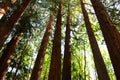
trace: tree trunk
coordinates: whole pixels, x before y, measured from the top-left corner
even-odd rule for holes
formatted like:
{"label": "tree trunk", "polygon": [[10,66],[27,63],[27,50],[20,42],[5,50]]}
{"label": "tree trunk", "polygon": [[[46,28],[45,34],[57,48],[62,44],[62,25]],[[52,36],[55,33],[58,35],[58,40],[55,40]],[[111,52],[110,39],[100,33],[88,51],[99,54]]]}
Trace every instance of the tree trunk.
{"label": "tree trunk", "polygon": [[85,41],[83,42],[84,48],[84,80],[86,80],[86,71],[87,63],[86,54],[86,50]]}
{"label": "tree trunk", "polygon": [[71,32],[70,27],[70,10],[68,5],[68,13],[67,20],[66,31],[65,44],[64,56],[63,63],[62,77],[62,80],[71,80],[71,53],[70,40],[70,30]]}
{"label": "tree trunk", "polygon": [[20,5],[21,6],[17,8],[10,17],[0,28],[0,49],[1,49],[5,41],[8,37],[14,27],[15,24],[21,16],[29,3],[30,3],[31,0],[24,0],[24,2]]}
{"label": "tree trunk", "polygon": [[13,4],[17,1],[15,0],[3,0],[2,4],[1,2],[0,5],[0,20],[4,14],[8,11],[11,6],[11,4]]}
{"label": "tree trunk", "polygon": [[112,62],[116,77],[118,80],[120,79],[120,35],[116,28],[116,27],[110,18],[106,10],[102,4],[100,0],[91,0],[92,4],[94,9],[100,25],[100,27],[102,31],[105,41],[106,42],[109,53],[111,59],[111,63]]}
{"label": "tree trunk", "polygon": [[53,19],[53,14],[50,14],[50,17],[46,30],[42,41],[41,44],[37,57],[35,63],[34,68],[33,68],[30,80],[40,80],[41,72],[42,72],[42,68],[43,64],[46,51],[47,45],[49,40],[49,36],[51,32],[51,30]]}
{"label": "tree trunk", "polygon": [[62,0],[60,0],[58,12],[57,18],[56,27],[54,35],[53,45],[52,50],[52,54],[51,59],[50,68],[48,80],[60,80],[61,78],[61,27],[62,23],[61,25],[62,17],[61,19],[62,13]]}
{"label": "tree trunk", "polygon": [[23,48],[21,54],[20,52],[20,56],[18,62],[16,66],[16,69],[14,74],[12,80],[16,80],[17,73],[21,64],[22,61],[24,56],[25,51],[27,47],[28,43],[30,40],[33,33],[34,32],[31,32],[26,42],[24,43],[26,43]]}
{"label": "tree trunk", "polygon": [[94,36],[93,30],[91,26],[91,23],[90,23],[88,15],[86,9],[85,11],[85,7],[83,1],[84,0],[80,0],[81,4],[81,6],[84,18],[87,31],[89,39],[93,54],[95,65],[98,75],[99,80],[110,80],[109,76],[108,75],[106,67],[104,62],[99,48],[97,42],[95,38],[95,34]]}
{"label": "tree trunk", "polygon": [[15,35],[8,44],[2,55],[0,59],[0,65],[1,63],[0,70],[0,80],[4,80],[4,78],[6,74],[7,69],[10,63],[12,58],[13,58],[13,55],[15,51],[17,45],[18,45],[20,38],[22,34],[23,33],[18,34],[20,33],[16,34]]}

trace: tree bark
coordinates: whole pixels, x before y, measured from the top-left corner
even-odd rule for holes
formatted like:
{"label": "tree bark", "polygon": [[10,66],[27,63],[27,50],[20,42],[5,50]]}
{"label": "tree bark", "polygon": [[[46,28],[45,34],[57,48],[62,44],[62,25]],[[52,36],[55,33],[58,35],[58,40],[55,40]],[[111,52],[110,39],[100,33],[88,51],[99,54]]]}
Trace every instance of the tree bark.
{"label": "tree bark", "polygon": [[52,50],[52,54],[51,59],[50,68],[48,80],[60,80],[61,78],[61,23],[62,17],[61,19],[62,13],[62,0],[60,0],[58,12],[57,18],[56,27],[54,35],[53,45]]}
{"label": "tree bark", "polygon": [[5,13],[6,15],[7,10],[8,11],[11,6],[11,4],[13,4],[17,1],[15,0],[4,0],[2,1],[4,2],[0,3],[0,20]]}
{"label": "tree bark", "polygon": [[68,5],[68,14],[67,18],[66,31],[65,44],[64,56],[63,63],[62,77],[62,80],[71,80],[71,52],[70,39],[70,30],[71,32],[70,27],[70,10]]}
{"label": "tree bark", "polygon": [[89,41],[91,46],[94,59],[95,65],[97,72],[99,80],[110,80],[109,76],[108,75],[106,67],[104,62],[99,48],[97,42],[95,38],[95,36],[93,32],[93,30],[91,26],[91,23],[90,23],[88,15],[86,9],[85,11],[85,7],[83,1],[84,0],[80,0],[81,4],[81,6],[84,18],[87,32],[88,33]]}
{"label": "tree bark", "polygon": [[24,0],[24,2],[20,5],[21,6],[17,8],[10,17],[0,28],[0,49],[1,49],[5,41],[8,37],[14,27],[15,24],[22,15],[27,6],[30,2],[32,0]]}
{"label": "tree bark", "polygon": [[49,35],[50,37],[51,30],[53,19],[53,14],[50,14],[50,18],[47,26],[46,29],[43,39],[41,43],[41,45],[36,59],[33,70],[32,71],[31,77],[30,80],[40,80],[41,72],[42,72],[42,68],[43,64],[46,51],[47,46],[49,39]]}
{"label": "tree bark", "polygon": [[20,34],[19,33],[15,34],[15,35],[8,44],[2,55],[0,59],[0,65],[1,63],[0,70],[0,80],[4,80],[4,78],[6,74],[7,69],[12,59],[17,45],[18,45],[20,38],[22,34],[21,32]]}
{"label": "tree bark", "polygon": [[116,77],[118,80],[120,79],[120,35],[117,29],[116,28],[116,27],[110,18],[105,8],[102,4],[103,3],[99,1],[101,0],[91,0],[92,4],[94,9],[99,22],[100,26],[101,29],[106,43],[109,53],[111,59],[111,63],[112,62]]}

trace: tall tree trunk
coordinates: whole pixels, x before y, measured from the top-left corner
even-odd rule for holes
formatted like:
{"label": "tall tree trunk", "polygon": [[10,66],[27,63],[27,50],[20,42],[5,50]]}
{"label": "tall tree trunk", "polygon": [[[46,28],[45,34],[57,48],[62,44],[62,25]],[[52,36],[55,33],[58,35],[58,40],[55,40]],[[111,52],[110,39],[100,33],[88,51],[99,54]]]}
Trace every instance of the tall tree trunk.
{"label": "tall tree trunk", "polygon": [[63,63],[62,77],[62,80],[71,80],[71,52],[70,39],[70,30],[71,32],[70,27],[70,13],[69,4],[68,7],[68,14],[67,18],[66,31],[65,44],[64,56]]}
{"label": "tall tree trunk", "polygon": [[53,14],[50,14],[50,18],[47,26],[46,29],[43,39],[41,43],[41,45],[36,59],[34,67],[32,71],[32,72],[30,80],[40,80],[41,72],[42,72],[42,68],[43,64],[46,51],[47,46],[49,39],[49,35],[50,37],[51,30],[53,19]]}
{"label": "tall tree trunk", "polygon": [[115,73],[116,76],[118,80],[120,79],[120,35],[117,29],[116,28],[116,27],[110,18],[104,6],[103,6],[101,1],[99,0],[91,0],[92,4],[94,9],[100,25],[100,27],[102,31],[105,41],[106,42],[109,53],[113,66]]}
{"label": "tall tree trunk", "polygon": [[106,67],[104,62],[100,51],[96,40],[94,35],[93,30],[91,27],[91,23],[90,23],[88,15],[86,9],[85,11],[85,7],[83,1],[84,0],[80,0],[81,4],[81,6],[84,18],[87,31],[89,39],[93,54],[95,65],[98,75],[99,80],[110,80],[109,76],[108,75]]}
{"label": "tall tree trunk", "polygon": [[83,42],[84,48],[84,80],[86,80],[86,71],[87,63],[86,54],[86,50],[85,41]]}
{"label": "tall tree trunk", "polygon": [[18,62],[16,66],[16,69],[14,74],[12,80],[16,80],[17,73],[21,64],[22,61],[24,56],[25,51],[27,47],[28,43],[30,40],[32,36],[33,32],[31,32],[27,40],[28,41],[26,41],[21,53],[20,52],[20,56]]}
{"label": "tall tree trunk", "polygon": [[13,4],[17,1],[15,0],[3,0],[2,4],[1,2],[0,5],[0,20],[4,14],[8,11],[11,6],[11,4]]}
{"label": "tall tree trunk", "polygon": [[16,9],[10,17],[0,28],[0,49],[1,49],[5,41],[8,37],[14,27],[15,24],[22,15],[27,6],[30,2],[32,0],[24,0],[22,4]]}
{"label": "tall tree trunk", "polygon": [[51,59],[50,68],[48,80],[60,80],[61,78],[61,25],[62,17],[61,19],[62,15],[62,0],[60,0],[58,12],[57,18],[56,27],[54,35],[53,45],[52,50],[52,54]]}
{"label": "tall tree trunk", "polygon": [[4,80],[4,78],[6,74],[7,69],[10,63],[12,58],[13,58],[13,55],[15,51],[16,47],[17,46],[19,41],[22,34],[23,33],[18,34],[20,33],[16,33],[15,35],[8,44],[2,55],[0,59],[0,65],[1,63],[0,70],[0,80]]}

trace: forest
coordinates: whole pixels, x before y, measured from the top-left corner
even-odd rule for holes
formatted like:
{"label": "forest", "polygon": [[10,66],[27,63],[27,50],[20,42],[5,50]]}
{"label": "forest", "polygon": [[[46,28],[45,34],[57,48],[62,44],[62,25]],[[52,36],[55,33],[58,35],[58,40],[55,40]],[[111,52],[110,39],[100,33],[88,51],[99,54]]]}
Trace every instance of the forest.
{"label": "forest", "polygon": [[0,0],[0,80],[120,80],[120,0]]}

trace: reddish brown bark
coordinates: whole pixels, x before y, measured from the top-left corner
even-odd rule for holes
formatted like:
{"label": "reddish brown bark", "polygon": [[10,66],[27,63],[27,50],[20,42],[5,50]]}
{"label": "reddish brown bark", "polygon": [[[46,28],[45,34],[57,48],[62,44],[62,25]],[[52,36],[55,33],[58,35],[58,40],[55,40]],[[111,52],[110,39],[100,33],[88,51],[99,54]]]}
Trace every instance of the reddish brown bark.
{"label": "reddish brown bark", "polygon": [[61,19],[62,13],[62,0],[60,0],[58,12],[57,18],[56,27],[54,35],[53,45],[52,50],[52,54],[51,59],[50,68],[48,80],[60,80],[61,78],[61,23],[62,17]]}
{"label": "reddish brown bark", "polygon": [[63,63],[62,77],[62,80],[71,80],[71,52],[70,48],[71,50],[70,43],[70,30],[71,32],[70,27],[70,14],[69,5],[68,8],[68,14],[67,18],[66,31],[65,44],[64,56]]}
{"label": "reddish brown bark", "polygon": [[110,18],[106,10],[102,4],[103,3],[99,0],[91,0],[92,4],[94,9],[99,22],[100,26],[101,29],[106,43],[109,53],[113,66],[115,73],[116,76],[118,80],[120,79],[120,37],[119,33],[116,28],[116,27]]}
{"label": "reddish brown bark", "polygon": [[3,3],[0,3],[0,18],[6,13],[11,6],[11,4],[13,4],[17,1],[15,0],[3,0]]}
{"label": "reddish brown bark", "polygon": [[98,75],[99,80],[110,80],[109,76],[108,75],[106,67],[104,62],[99,48],[97,42],[95,38],[95,36],[93,32],[93,30],[91,26],[91,23],[90,23],[88,15],[86,9],[85,11],[85,7],[83,1],[84,0],[80,0],[81,4],[81,6],[84,18],[87,31],[90,43],[91,46],[94,59],[95,65]]}
{"label": "reddish brown bark", "polygon": [[49,35],[50,37],[51,30],[53,19],[53,14],[51,14],[50,17],[48,24],[46,28],[46,30],[42,41],[41,44],[37,57],[35,63],[34,68],[33,68],[30,80],[40,80],[41,72],[42,72],[42,68],[43,64],[46,51],[47,46],[49,39]]}
{"label": "reddish brown bark", "polygon": [[16,9],[10,17],[0,28],[0,49],[1,49],[5,41],[8,37],[10,33],[14,27],[15,24],[22,15],[27,6],[30,2],[32,0],[24,0],[24,1],[21,5],[21,6]]}
{"label": "reddish brown bark", "polygon": [[6,48],[3,52],[2,57],[1,55],[0,62],[1,66],[0,67],[0,80],[4,80],[4,78],[6,74],[7,69],[13,57],[13,55],[16,49],[16,45],[17,46],[19,41],[22,34],[21,32],[20,34],[16,34],[11,40],[8,44]]}

